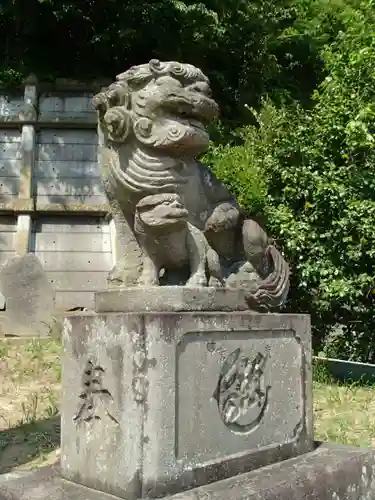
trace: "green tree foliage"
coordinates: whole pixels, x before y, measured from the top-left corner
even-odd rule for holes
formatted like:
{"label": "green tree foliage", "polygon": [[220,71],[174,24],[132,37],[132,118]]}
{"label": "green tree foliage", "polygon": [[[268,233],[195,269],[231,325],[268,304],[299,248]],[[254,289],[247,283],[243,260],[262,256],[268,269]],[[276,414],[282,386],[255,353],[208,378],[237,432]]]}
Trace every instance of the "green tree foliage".
{"label": "green tree foliage", "polygon": [[213,145],[205,155],[204,160],[206,164],[210,165],[215,174],[225,183],[230,186],[233,194],[245,209],[261,222],[265,222],[264,215],[266,202],[268,191],[268,183],[263,165],[259,160],[261,157],[256,155],[255,141],[257,137],[258,130],[254,127],[249,127],[244,132],[238,131],[232,139],[239,138],[243,144],[235,145],[230,143],[223,145],[224,144]]}
{"label": "green tree foliage", "polygon": [[[228,177],[227,170],[220,165],[228,163],[221,158],[217,162],[219,173],[241,195],[252,182],[248,180],[254,167],[256,180],[259,171],[263,173],[263,181],[258,185],[268,184],[268,194],[262,200],[268,219],[268,225],[292,263],[293,283],[288,309],[309,312],[312,316],[316,342],[330,355],[365,361],[375,361],[375,289],[375,226],[374,222],[375,208],[375,9],[372,1],[361,2],[361,9],[351,10],[351,16],[343,16],[341,22],[343,28],[329,44],[325,44],[323,54],[326,77],[314,95],[314,104],[310,110],[304,110],[299,105],[278,109],[268,101],[259,113],[255,113],[258,124],[243,129],[244,145],[235,147],[237,163]],[[242,197],[243,202],[252,210],[252,199]],[[333,327],[340,325],[339,334],[332,334]],[[233,161],[229,150],[227,162]]]}
{"label": "green tree foliage", "polygon": [[[244,103],[257,106],[265,93],[288,95],[294,92],[310,94],[315,81],[314,76],[306,78],[302,87],[297,80],[301,77],[303,67],[312,76],[317,62],[311,60],[308,50],[299,51],[293,43],[281,34],[296,21],[297,11],[294,0],[210,0],[203,2],[192,0],[124,0],[120,2],[113,0],[3,0],[0,10],[0,26],[1,30],[0,49],[4,55],[0,76],[3,83],[32,72],[42,78],[59,76],[75,78],[112,77],[134,64],[139,64],[153,58],[182,60],[200,66],[210,77],[215,95],[220,102],[224,117],[240,122]],[[284,42],[287,46],[289,56],[285,57]]]}

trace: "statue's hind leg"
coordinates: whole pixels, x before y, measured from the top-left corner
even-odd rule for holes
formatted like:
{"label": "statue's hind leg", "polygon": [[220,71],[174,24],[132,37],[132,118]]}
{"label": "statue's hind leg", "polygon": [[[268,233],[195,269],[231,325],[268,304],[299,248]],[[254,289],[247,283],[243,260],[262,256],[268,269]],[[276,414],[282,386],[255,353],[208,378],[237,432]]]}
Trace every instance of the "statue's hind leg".
{"label": "statue's hind leg", "polygon": [[187,241],[186,241],[188,256],[190,267],[190,277],[185,286],[194,287],[198,287],[207,286],[206,265],[206,259],[208,248],[208,244],[204,235],[202,232],[190,224],[188,224]]}

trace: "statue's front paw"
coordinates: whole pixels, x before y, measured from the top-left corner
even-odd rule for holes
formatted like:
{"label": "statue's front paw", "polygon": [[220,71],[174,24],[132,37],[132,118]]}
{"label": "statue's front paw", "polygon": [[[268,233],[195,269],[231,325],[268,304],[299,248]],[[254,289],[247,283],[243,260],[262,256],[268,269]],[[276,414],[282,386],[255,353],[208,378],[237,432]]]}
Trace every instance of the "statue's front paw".
{"label": "statue's front paw", "polygon": [[205,274],[196,274],[192,276],[191,276],[189,280],[187,282],[185,286],[189,287],[193,287],[195,288],[199,287],[203,287],[207,286],[207,278]]}

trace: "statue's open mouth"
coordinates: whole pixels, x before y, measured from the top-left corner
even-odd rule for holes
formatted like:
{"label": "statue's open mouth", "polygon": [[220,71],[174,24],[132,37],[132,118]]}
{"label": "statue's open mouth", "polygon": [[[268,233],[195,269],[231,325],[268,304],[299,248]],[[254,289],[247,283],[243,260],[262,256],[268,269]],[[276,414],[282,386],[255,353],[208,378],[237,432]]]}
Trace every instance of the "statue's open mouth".
{"label": "statue's open mouth", "polygon": [[179,113],[179,114],[182,119],[187,122],[187,124],[196,128],[203,130],[205,130],[206,124],[209,122],[200,120],[197,117],[192,114],[191,114],[184,112]]}
{"label": "statue's open mouth", "polygon": [[169,95],[165,100],[163,104],[163,108],[170,113],[176,115],[181,119],[188,121],[191,126],[202,129],[206,129],[204,127],[218,116],[218,108],[215,102],[204,94],[185,92],[180,94],[174,93]]}

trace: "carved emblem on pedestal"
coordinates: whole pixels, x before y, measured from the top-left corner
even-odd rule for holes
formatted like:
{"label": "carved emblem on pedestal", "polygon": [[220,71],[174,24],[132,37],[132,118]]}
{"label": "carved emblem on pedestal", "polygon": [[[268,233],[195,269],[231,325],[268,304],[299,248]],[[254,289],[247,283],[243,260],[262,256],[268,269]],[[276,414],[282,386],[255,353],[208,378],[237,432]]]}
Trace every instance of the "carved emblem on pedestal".
{"label": "carved emblem on pedestal", "polygon": [[73,418],[73,422],[81,422],[79,421],[89,422],[93,420],[101,420],[103,412],[113,421],[118,424],[118,420],[108,411],[107,406],[111,399],[113,400],[111,393],[103,387],[102,377],[105,372],[101,366],[95,365],[90,361],[88,361],[84,370],[83,379],[83,391],[79,394],[80,401],[80,407],[77,413]]}
{"label": "carved emblem on pedestal", "polygon": [[259,352],[252,360],[242,354],[240,347],[228,355],[223,364],[216,389],[213,396],[217,402],[220,415],[225,425],[233,432],[238,433],[247,434],[255,430],[262,420],[267,409],[269,396],[270,386],[265,387],[264,380],[264,370],[269,356],[268,352],[264,355]]}

